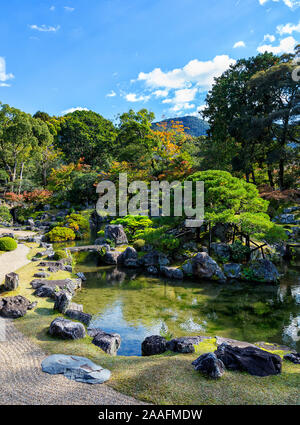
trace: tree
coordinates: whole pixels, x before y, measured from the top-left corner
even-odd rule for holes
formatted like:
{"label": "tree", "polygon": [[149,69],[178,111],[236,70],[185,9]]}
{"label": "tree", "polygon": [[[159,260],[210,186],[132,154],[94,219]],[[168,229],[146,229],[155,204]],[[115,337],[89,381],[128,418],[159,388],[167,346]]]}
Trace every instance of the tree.
{"label": "tree", "polygon": [[67,162],[78,162],[80,158],[84,158],[86,164],[93,166],[105,167],[109,164],[117,133],[115,128],[112,122],[104,118],[100,115],[92,111],[77,111],[65,115],[64,120],[61,124],[56,143],[58,148],[64,153]]}

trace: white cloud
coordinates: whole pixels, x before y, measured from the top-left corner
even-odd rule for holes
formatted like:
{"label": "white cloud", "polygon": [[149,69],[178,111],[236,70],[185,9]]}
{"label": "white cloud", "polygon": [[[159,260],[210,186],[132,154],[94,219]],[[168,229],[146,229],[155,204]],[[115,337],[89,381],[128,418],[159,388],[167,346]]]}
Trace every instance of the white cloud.
{"label": "white cloud", "polygon": [[205,90],[209,89],[212,85],[215,77],[220,76],[230,65],[235,63],[236,61],[227,55],[222,55],[220,56],[216,56],[212,61],[200,61],[197,59],[192,60],[182,68],[178,68],[165,72],[158,68],[156,68],[152,71],[148,73],[141,72],[138,76],[138,81],[144,81],[147,87],[154,89],[156,88],[173,89],[179,89],[188,88],[195,84]]}
{"label": "white cloud", "polygon": [[152,93],[158,98],[160,97],[164,97],[168,96],[169,91],[167,90],[157,90]]}
{"label": "white cloud", "polygon": [[4,57],[0,57],[0,86],[3,87],[8,87],[11,85],[7,83],[5,82],[7,81],[14,78],[14,75],[11,73],[6,74],[6,62]]}
{"label": "white cloud", "polygon": [[258,52],[263,53],[266,51],[275,54],[289,53],[293,53],[294,52],[294,48],[297,42],[296,41],[292,36],[291,36],[281,40],[279,45],[277,46],[268,45],[266,44],[258,47],[257,50]]}
{"label": "white cloud", "polygon": [[[300,6],[300,1],[298,0],[282,0],[285,5],[292,9],[295,9]],[[266,4],[269,0],[259,0],[260,5],[262,5]],[[277,3],[281,0],[272,0],[273,2],[277,2]]]}
{"label": "white cloud", "polygon": [[233,48],[246,47],[245,42],[243,41],[239,41],[235,43],[233,47]]}
{"label": "white cloud", "polygon": [[206,105],[204,104],[199,106],[198,106],[196,110],[196,111],[189,113],[189,115],[196,116],[196,117],[200,117],[201,112],[206,108]]}
{"label": "white cloud", "polygon": [[195,105],[187,102],[186,103],[176,104],[171,108],[170,107],[170,111],[175,112],[177,112],[190,109],[194,109],[195,107]]}
{"label": "white cloud", "polygon": [[105,96],[108,97],[115,97],[116,96],[116,92],[114,90],[110,90],[112,91]]}
{"label": "white cloud", "polygon": [[63,116],[64,115],[70,113],[72,113],[76,111],[87,111],[90,109],[83,107],[73,107],[68,109],[64,111],[62,111]]}
{"label": "white cloud", "polygon": [[69,12],[73,12],[75,9],[76,8],[65,6],[64,7],[65,11]]}
{"label": "white cloud", "polygon": [[300,32],[300,21],[299,19],[299,23],[294,25],[290,23],[289,23],[285,25],[281,25],[277,26],[277,32],[281,35],[287,34],[291,34],[294,32]]}
{"label": "white cloud", "polygon": [[268,34],[264,35],[264,40],[262,41],[268,41],[272,43],[273,42],[277,39],[276,38],[274,35],[273,35]]}
{"label": "white cloud", "polygon": [[125,99],[129,102],[138,102],[145,101],[145,102],[149,100],[150,96],[146,96],[142,95],[138,96],[137,94],[133,93],[127,93],[129,94],[125,94]]}
{"label": "white cloud", "polygon": [[51,11],[55,11],[55,6],[52,6],[48,9]]}
{"label": "white cloud", "polygon": [[43,25],[39,26],[34,24],[29,26],[31,29],[36,30],[42,32],[55,32],[59,30],[60,28],[60,26],[59,25],[55,26],[51,26]]}

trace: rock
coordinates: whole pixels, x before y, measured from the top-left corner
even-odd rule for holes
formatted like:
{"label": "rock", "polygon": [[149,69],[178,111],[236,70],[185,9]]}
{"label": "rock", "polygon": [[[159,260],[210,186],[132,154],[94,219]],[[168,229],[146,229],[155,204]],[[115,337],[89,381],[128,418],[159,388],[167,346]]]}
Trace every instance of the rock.
{"label": "rock", "polygon": [[167,349],[174,352],[181,353],[193,353],[195,352],[195,348],[194,346],[199,344],[201,342],[206,339],[210,339],[210,337],[196,336],[189,336],[185,337],[181,337],[170,340],[172,341],[167,341]]}
{"label": "rock", "polygon": [[286,360],[291,362],[295,364],[300,364],[300,353],[290,353],[286,355],[283,358]]}
{"label": "rock", "polygon": [[268,352],[255,347],[250,346],[243,348],[233,347],[224,343],[218,347],[215,353],[218,359],[222,360],[226,368],[230,370],[234,370],[245,371],[254,376],[264,376],[275,375],[281,373],[282,361],[280,356]]}
{"label": "rock", "polygon": [[121,254],[119,251],[107,251],[103,257],[103,262],[108,265],[115,265],[118,263],[118,259]]}
{"label": "rock", "polygon": [[105,352],[108,354],[112,355],[116,355],[117,352],[120,347],[121,343],[121,338],[119,334],[115,333],[107,333],[98,328],[89,328],[88,330],[88,334],[93,337],[92,343],[100,348]]}
{"label": "rock", "polygon": [[274,219],[274,221],[281,223],[279,224],[298,224],[298,221],[296,219],[294,214],[283,214],[279,216],[276,216]]}
{"label": "rock", "polygon": [[29,301],[29,300],[22,296],[18,295],[19,296],[0,298],[0,314],[2,317],[15,319],[21,317],[25,316],[27,312],[27,310],[30,310],[34,308],[36,304],[35,305]]}
{"label": "rock", "polygon": [[19,275],[16,273],[13,272],[6,274],[5,277],[4,289],[7,291],[13,291],[17,289],[19,285]]}
{"label": "rock", "polygon": [[221,282],[225,282],[226,278],[224,274],[216,262],[205,252],[199,252],[196,256],[192,258],[193,275],[198,278],[202,279],[206,279],[213,280]]}
{"label": "rock", "polygon": [[183,274],[182,270],[179,269],[174,267],[168,267],[164,266],[160,268],[161,273],[165,276],[170,279],[183,279]]}
{"label": "rock", "polygon": [[169,265],[169,261],[166,255],[163,254],[156,251],[151,251],[146,254],[140,259],[139,258],[139,263],[147,268],[147,267],[152,266],[158,267],[167,266]]}
{"label": "rock", "polygon": [[73,356],[59,354],[55,354],[48,357],[43,360],[42,364],[42,368],[43,372],[51,374],[62,374],[69,379],[79,382],[91,384],[101,384],[109,379],[111,374],[108,369],[104,369],[100,366],[94,363],[90,360],[86,358],[72,355]]}
{"label": "rock", "polygon": [[54,310],[58,310],[59,312],[64,314],[70,307],[72,296],[71,294],[64,291],[60,291],[62,292],[55,293],[55,297]]}
{"label": "rock", "polygon": [[192,365],[194,365],[194,369],[201,372],[206,375],[214,379],[218,379],[222,377],[222,376],[225,372],[225,367],[222,361],[223,360],[218,359],[214,353],[206,353],[197,358],[196,360],[192,362]]}
{"label": "rock", "polygon": [[46,278],[50,276],[50,274],[45,272],[38,272],[34,274],[34,277],[41,278]]}
{"label": "rock", "polygon": [[231,263],[227,263],[229,264],[225,264],[223,270],[224,268],[224,273],[227,278],[232,279],[240,279],[241,275],[242,266],[241,264]]}
{"label": "rock", "polygon": [[193,266],[191,261],[188,261],[184,263],[181,268],[182,268],[182,270],[185,276],[192,276],[193,274]]}
{"label": "rock", "polygon": [[31,218],[29,218],[28,221],[28,225],[29,225],[31,230],[33,230],[35,226],[34,220]]}
{"label": "rock", "polygon": [[138,256],[136,250],[132,247],[127,247],[121,254],[118,258],[118,262],[121,264],[125,262],[125,261],[129,259],[132,260],[137,260]]}
{"label": "rock", "polygon": [[67,319],[61,318],[63,317],[58,317],[51,322],[49,330],[49,334],[53,336],[58,337],[62,339],[79,339],[84,338],[86,334],[84,326],[80,323],[76,322],[73,322]]}
{"label": "rock", "polygon": [[55,299],[56,292],[63,291],[68,292],[72,297],[75,293],[75,291],[81,287],[81,279],[74,279],[52,280],[35,279],[30,283],[32,287],[35,290],[34,295],[41,297],[49,297]]}
{"label": "rock", "polygon": [[283,211],[284,214],[288,214],[292,213],[296,211],[300,211],[300,206],[292,206],[294,207],[285,208]]}
{"label": "rock", "polygon": [[[88,326],[90,324],[92,317],[90,314],[84,313],[81,311],[76,310],[72,309],[68,309],[65,313],[65,315],[72,319],[77,320],[83,323]],[[73,304],[72,302],[71,304]]]}
{"label": "rock", "polygon": [[51,206],[47,204],[48,205],[44,205],[43,210],[45,211],[49,211],[51,208]]}
{"label": "rock", "polygon": [[157,335],[153,335],[153,336],[146,337],[144,341],[142,343],[142,355],[144,356],[148,356],[160,354],[164,353],[167,349],[167,342],[165,338],[161,336]]}
{"label": "rock", "polygon": [[278,282],[280,276],[278,271],[274,264],[271,261],[263,259],[260,259],[250,264],[249,271],[250,269],[251,276],[251,280],[264,282],[269,283],[274,283]]}
{"label": "rock", "polygon": [[72,273],[73,269],[71,265],[65,265],[64,268],[65,271]]}
{"label": "rock", "polygon": [[158,274],[158,269],[154,266],[151,266],[147,267],[147,272],[151,274],[156,275]]}
{"label": "rock", "polygon": [[44,267],[54,267],[58,269],[59,270],[64,270],[65,265],[64,260],[59,260],[57,261],[41,261],[39,264],[39,266]]}
{"label": "rock", "polygon": [[82,281],[86,281],[86,278],[84,274],[85,273],[79,272],[75,274],[77,275],[76,276],[82,280]]}
{"label": "rock", "polygon": [[231,255],[231,251],[230,246],[225,243],[212,243],[211,246],[211,248],[214,252],[217,257],[221,259],[228,260],[229,260]]}
{"label": "rock", "polygon": [[110,225],[110,224],[105,226],[105,239],[108,239],[114,241],[116,245],[128,244],[127,236],[126,235],[124,229],[122,225]]}
{"label": "rock", "polygon": [[255,345],[247,342],[241,341],[236,340],[228,338],[216,336],[216,345],[219,346],[223,344],[224,343],[232,347],[236,347],[243,348],[251,346],[251,347],[255,347]]}

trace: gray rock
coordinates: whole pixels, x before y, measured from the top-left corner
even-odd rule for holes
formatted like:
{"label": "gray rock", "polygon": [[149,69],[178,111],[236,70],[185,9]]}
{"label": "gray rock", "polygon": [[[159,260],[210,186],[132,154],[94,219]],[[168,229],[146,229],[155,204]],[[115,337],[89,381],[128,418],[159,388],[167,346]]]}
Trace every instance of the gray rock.
{"label": "gray rock", "polygon": [[89,328],[88,330],[88,334],[93,337],[92,343],[100,348],[105,352],[108,354],[112,355],[116,355],[117,352],[120,347],[121,343],[121,338],[119,334],[115,333],[107,333],[102,330],[98,328]]}
{"label": "gray rock", "polygon": [[298,224],[298,219],[297,221],[294,214],[283,214],[281,215],[274,218],[276,219],[273,219],[281,224]]}
{"label": "gray rock", "polygon": [[49,297],[55,299],[56,292],[63,291],[68,292],[72,296],[74,296],[76,290],[81,287],[81,279],[73,279],[53,280],[35,279],[30,283],[32,287],[35,290],[34,295],[41,297]]}
{"label": "gray rock", "polygon": [[[65,315],[72,319],[77,320],[83,323],[88,326],[90,324],[92,317],[90,314],[84,313],[81,311],[76,310],[72,309],[68,309],[65,313]],[[72,305],[74,303],[71,303],[71,307]]]}
{"label": "gray rock", "polygon": [[51,322],[49,330],[49,334],[55,337],[58,337],[62,339],[79,339],[84,338],[86,334],[84,326],[81,323],[75,322],[70,321],[70,320],[59,317],[58,317]]}
{"label": "gray rock", "polygon": [[21,317],[25,316],[28,310],[34,309],[33,308],[37,305],[32,303],[29,300],[22,296],[18,295],[19,296],[0,298],[0,314],[2,317],[15,319]]}
{"label": "gray rock", "polygon": [[42,368],[43,372],[51,374],[62,374],[69,379],[79,382],[91,384],[101,384],[105,382],[110,378],[111,374],[108,369],[104,369],[100,366],[94,363],[90,360],[86,358],[72,355],[73,356],[59,354],[55,354],[48,357],[43,360],[42,364]]}
{"label": "gray rock", "polygon": [[278,282],[280,276],[278,271],[274,264],[271,261],[263,259],[260,259],[250,264],[250,270],[252,278],[255,281],[259,281],[269,283],[274,283]]}
{"label": "gray rock", "polygon": [[86,281],[86,276],[83,274],[85,273],[79,272],[75,274],[77,275],[76,276],[82,280],[82,281]]}
{"label": "gray rock", "polygon": [[196,256],[192,258],[193,275],[198,278],[203,279],[207,279],[222,282],[226,282],[226,277],[216,262],[205,252],[199,252]]}
{"label": "gray rock", "polygon": [[126,265],[127,260],[134,260],[136,263],[136,261],[138,257],[136,250],[132,247],[127,247],[121,254],[118,258],[118,263]]}
{"label": "gray rock", "polygon": [[122,225],[110,225],[110,224],[105,226],[105,239],[108,239],[114,241],[116,245],[128,244],[127,236],[126,235],[124,229]]}
{"label": "gray rock", "polygon": [[144,341],[142,343],[142,355],[144,356],[148,356],[160,354],[164,353],[167,349],[167,342],[165,338],[159,335],[151,335],[153,336],[146,337]]}
{"label": "gray rock", "polygon": [[231,255],[231,251],[230,246],[225,243],[212,243],[211,246],[211,248],[214,252],[217,257],[227,260],[229,260]]}
{"label": "gray rock", "polygon": [[41,278],[46,278],[50,276],[50,274],[45,272],[38,272],[34,274],[34,277]]}
{"label": "gray rock", "polygon": [[106,264],[111,265],[115,265],[118,263],[118,259],[121,254],[119,251],[107,251],[103,257],[103,262]]}
{"label": "gray rock", "polygon": [[139,260],[139,264],[140,264],[147,268],[147,267],[152,266],[158,267],[167,266],[169,265],[169,261],[166,255],[163,254],[156,251],[150,251],[141,258]]}
{"label": "gray rock", "polygon": [[222,361],[223,360],[218,359],[214,353],[206,353],[197,358],[196,360],[192,362],[192,366],[193,364],[195,371],[199,371],[208,376],[214,379],[218,379],[222,377],[222,376],[225,372],[225,367]]}
{"label": "gray rock", "polygon": [[181,268],[182,268],[182,270],[185,276],[192,276],[193,274],[193,266],[191,261],[188,261],[184,263]]}
{"label": "gray rock", "polygon": [[156,275],[158,274],[158,270],[157,267],[153,266],[149,266],[148,268],[147,266],[147,272],[151,274]]}
{"label": "gray rock", "polygon": [[174,267],[168,267],[164,266],[160,268],[161,273],[165,276],[170,279],[183,279],[183,274],[182,270],[179,269]]}
{"label": "gray rock", "polygon": [[290,353],[286,355],[283,358],[286,360],[291,362],[295,364],[300,364],[300,353]]}
{"label": "gray rock", "polygon": [[223,344],[226,344],[232,347],[244,348],[247,347],[255,347],[255,345],[247,342],[241,341],[223,337],[216,336],[216,345],[219,346]]}
{"label": "gray rock", "polygon": [[6,274],[5,277],[4,289],[7,291],[13,291],[17,289],[19,285],[19,275],[16,273],[13,272]]}
{"label": "gray rock", "polygon": [[239,279],[241,276],[241,271],[242,267],[241,264],[231,263],[229,263],[224,265],[224,273],[227,278],[234,279]]}
{"label": "gray rock", "polygon": [[65,271],[72,273],[73,269],[71,265],[65,265],[64,268]]}
{"label": "gray rock", "polygon": [[64,291],[60,291],[62,292],[55,293],[55,297],[54,310],[56,310],[64,314],[70,307],[72,296],[71,294]]}
{"label": "gray rock", "polygon": [[196,336],[186,336],[188,337],[183,337],[175,338],[170,341],[167,342],[167,349],[174,352],[183,353],[191,353],[195,352],[195,348],[194,346],[199,344],[201,342],[206,339],[210,339],[210,337]]}

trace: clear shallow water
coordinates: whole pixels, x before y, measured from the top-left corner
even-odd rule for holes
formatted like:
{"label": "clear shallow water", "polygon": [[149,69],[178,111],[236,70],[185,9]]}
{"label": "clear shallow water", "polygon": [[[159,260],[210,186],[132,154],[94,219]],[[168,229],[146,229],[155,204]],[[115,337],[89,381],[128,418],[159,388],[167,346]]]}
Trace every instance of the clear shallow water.
{"label": "clear shallow water", "polygon": [[232,284],[220,284],[202,281],[197,282],[189,281],[178,282],[161,279],[114,267],[95,267],[95,262],[76,265],[76,271],[85,272],[87,280],[74,299],[78,303],[83,304],[85,312],[93,314],[92,327],[99,327],[105,331],[120,333],[122,342],[117,355],[141,355],[141,344],[146,336],[167,332],[169,336],[177,337],[187,335],[218,335],[251,342],[265,341],[288,345],[300,351],[300,267],[286,268],[286,274],[280,285],[271,285],[238,283]]}

